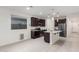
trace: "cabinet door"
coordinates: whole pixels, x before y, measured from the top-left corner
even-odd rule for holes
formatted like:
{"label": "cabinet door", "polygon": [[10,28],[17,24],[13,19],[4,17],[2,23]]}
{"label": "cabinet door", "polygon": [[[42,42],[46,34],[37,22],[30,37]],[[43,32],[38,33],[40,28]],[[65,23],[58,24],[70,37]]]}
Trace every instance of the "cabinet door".
{"label": "cabinet door", "polygon": [[42,26],[45,26],[45,20],[42,20]]}
{"label": "cabinet door", "polygon": [[44,33],[44,41],[48,43],[50,43],[50,33]]}
{"label": "cabinet door", "polygon": [[45,26],[45,20],[44,19],[40,19],[33,17],[31,17],[31,26]]}
{"label": "cabinet door", "polygon": [[38,18],[31,17],[31,26],[38,26]]}
{"label": "cabinet door", "polygon": [[40,19],[39,22],[39,26],[45,26],[45,20],[44,19]]}
{"label": "cabinet door", "polygon": [[31,38],[35,39],[36,38],[40,37],[40,31],[31,31]]}

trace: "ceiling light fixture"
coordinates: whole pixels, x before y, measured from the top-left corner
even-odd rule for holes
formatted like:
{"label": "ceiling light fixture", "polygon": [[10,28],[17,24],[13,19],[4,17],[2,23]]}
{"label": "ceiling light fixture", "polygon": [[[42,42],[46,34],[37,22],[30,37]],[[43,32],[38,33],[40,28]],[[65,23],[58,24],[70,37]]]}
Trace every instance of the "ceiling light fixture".
{"label": "ceiling light fixture", "polygon": [[28,10],[30,10],[30,7],[25,8]]}
{"label": "ceiling light fixture", "polygon": [[26,7],[27,10],[29,10],[33,7],[31,6]]}
{"label": "ceiling light fixture", "polygon": [[28,7],[25,9],[30,10],[30,8]]}

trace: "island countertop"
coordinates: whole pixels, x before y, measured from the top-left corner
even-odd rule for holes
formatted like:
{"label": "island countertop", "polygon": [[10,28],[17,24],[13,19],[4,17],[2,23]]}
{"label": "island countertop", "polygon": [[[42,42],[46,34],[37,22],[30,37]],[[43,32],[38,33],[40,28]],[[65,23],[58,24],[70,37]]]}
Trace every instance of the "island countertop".
{"label": "island countertop", "polygon": [[48,30],[44,32],[54,33],[58,33],[62,31],[59,30]]}

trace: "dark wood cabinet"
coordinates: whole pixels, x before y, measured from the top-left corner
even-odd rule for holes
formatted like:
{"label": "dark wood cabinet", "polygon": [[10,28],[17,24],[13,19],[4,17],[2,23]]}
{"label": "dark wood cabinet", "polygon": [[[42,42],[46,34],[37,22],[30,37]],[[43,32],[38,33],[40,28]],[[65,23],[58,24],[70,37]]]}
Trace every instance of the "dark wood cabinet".
{"label": "dark wood cabinet", "polygon": [[45,26],[45,20],[43,19],[39,19],[39,23],[38,21],[39,26]]}
{"label": "dark wood cabinet", "polygon": [[33,29],[31,32],[31,38],[36,39],[34,38],[38,38],[44,36],[44,32],[47,31],[46,29],[42,30],[39,28],[35,28],[37,29]]}
{"label": "dark wood cabinet", "polygon": [[31,26],[38,26],[38,18],[31,17]]}
{"label": "dark wood cabinet", "polygon": [[55,26],[58,26],[58,23],[56,19],[55,22]]}
{"label": "dark wood cabinet", "polygon": [[58,23],[66,23],[66,19],[59,19]]}
{"label": "dark wood cabinet", "polygon": [[31,17],[31,26],[36,26],[34,27],[39,26],[45,26],[45,19],[41,19],[33,17]]}
{"label": "dark wood cabinet", "polygon": [[44,35],[44,41],[48,43],[50,43],[50,33],[45,32]]}
{"label": "dark wood cabinet", "polygon": [[40,31],[31,31],[31,38],[34,39],[40,37]]}

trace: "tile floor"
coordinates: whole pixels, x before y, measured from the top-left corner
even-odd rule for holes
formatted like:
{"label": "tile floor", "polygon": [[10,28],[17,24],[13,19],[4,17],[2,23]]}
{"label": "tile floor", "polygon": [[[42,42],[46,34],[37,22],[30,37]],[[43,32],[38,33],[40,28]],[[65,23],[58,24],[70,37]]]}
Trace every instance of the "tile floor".
{"label": "tile floor", "polygon": [[61,39],[52,45],[49,44],[44,42],[44,37],[43,37],[36,39],[32,39],[23,41],[16,43],[4,46],[0,47],[0,52],[79,52],[79,34],[74,34],[69,38],[64,39],[60,38]]}

